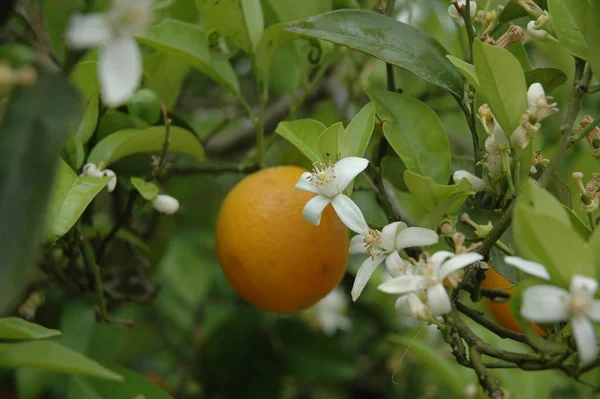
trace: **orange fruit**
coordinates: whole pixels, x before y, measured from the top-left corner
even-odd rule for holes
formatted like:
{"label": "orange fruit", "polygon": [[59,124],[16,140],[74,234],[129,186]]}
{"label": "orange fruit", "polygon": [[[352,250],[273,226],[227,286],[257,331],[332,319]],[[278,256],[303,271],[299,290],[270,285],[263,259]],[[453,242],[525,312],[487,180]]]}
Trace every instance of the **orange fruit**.
{"label": "orange fruit", "polygon": [[[524,331],[512,313],[510,307],[510,299],[503,302],[495,302],[488,298],[484,298],[484,301],[488,310],[499,325],[514,332],[523,333]],[[497,272],[489,262],[490,268],[487,270],[485,279],[482,283],[481,287],[487,289],[499,290],[511,294],[515,289],[511,287],[512,283],[507,279]],[[539,335],[547,335],[537,324],[532,322],[531,324]]]}
{"label": "orange fruit", "polygon": [[324,297],[338,285],[345,272],[349,255],[349,232],[329,204],[325,209],[319,226],[314,226],[303,218],[302,209],[314,194],[296,190],[295,185],[305,169],[295,166],[276,166],[251,174],[238,183],[227,195],[219,212],[216,230],[216,246],[219,262],[230,284],[240,296],[258,308],[271,312],[284,314],[293,313],[309,307]]}

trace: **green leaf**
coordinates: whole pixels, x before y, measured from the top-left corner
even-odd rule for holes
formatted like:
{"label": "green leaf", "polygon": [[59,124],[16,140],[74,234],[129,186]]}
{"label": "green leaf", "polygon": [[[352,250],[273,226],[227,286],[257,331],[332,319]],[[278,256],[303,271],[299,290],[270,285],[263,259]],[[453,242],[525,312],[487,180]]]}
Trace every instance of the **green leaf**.
{"label": "green leaf", "polygon": [[24,343],[10,344],[0,344],[0,368],[31,368],[42,369],[64,373],[85,375],[115,381],[121,381],[124,379],[119,374],[107,369],[95,361],[84,356],[54,341],[33,341]]}
{"label": "green leaf", "polygon": [[[422,176],[409,170],[404,172],[404,180],[409,192],[419,200],[421,204],[426,210],[430,211],[443,202],[458,194],[467,194],[467,196],[475,194],[472,190],[471,183],[466,179],[461,180],[460,183],[451,185],[444,185],[436,183],[429,176]],[[450,212],[455,212],[459,209],[450,208]]]}
{"label": "green leaf", "polygon": [[374,128],[375,120],[375,108],[373,103],[369,102],[363,107],[347,126],[346,130],[351,136],[353,148],[351,154],[356,156],[363,157],[369,143]]}
{"label": "green leaf", "polygon": [[[122,158],[134,154],[148,152],[160,151],[163,146],[165,134],[165,126],[157,126],[144,129],[126,129],[111,134],[99,142],[93,149],[88,157],[88,162],[94,163],[98,165],[102,162],[105,167]],[[188,154],[193,156],[200,162],[204,161],[204,151],[200,142],[192,132],[177,126],[170,127],[170,137],[169,152],[179,152]]]}
{"label": "green leaf", "polygon": [[519,62],[508,50],[475,40],[473,51],[474,63],[480,85],[480,91],[486,99],[496,119],[508,136],[520,125],[521,118],[527,107],[527,88],[523,70]]}
{"label": "green leaf", "polygon": [[[587,36],[588,50],[588,56],[590,65],[596,77],[600,76],[600,31],[595,23],[589,23],[588,26]],[[590,20],[595,22],[600,20],[600,2],[592,1]]]}
{"label": "green leaf", "polygon": [[568,207],[563,204],[563,207],[566,211],[568,216],[571,222],[571,225],[576,232],[578,232],[581,237],[587,240],[591,237],[592,233],[589,226],[580,219],[572,209]]}
{"label": "green leaf", "polygon": [[430,177],[436,182],[443,183],[448,181],[450,174],[450,151],[448,138],[440,120],[433,110],[422,102],[407,95],[378,90],[370,90],[368,94],[374,103],[379,117],[383,120],[383,131],[386,138],[392,147],[400,157],[409,170]]}
{"label": "green leaf", "polygon": [[108,109],[100,119],[97,130],[97,135],[96,139],[101,140],[113,133],[120,130],[135,128],[138,129],[147,128],[151,126],[145,121],[133,115],[130,115],[126,113],[117,111],[113,109]]}
{"label": "green leaf", "polygon": [[588,44],[587,40],[588,28],[592,7],[589,0],[548,0],[548,8],[555,33],[562,45],[574,55],[582,59],[587,60],[588,56]]}
{"label": "green leaf", "polygon": [[53,337],[61,334],[61,331],[46,328],[40,325],[32,323],[20,318],[14,317],[6,317],[4,318],[0,318],[0,339],[15,339],[19,340],[34,339],[43,339]]}
{"label": "green leaf", "polygon": [[82,166],[85,161],[85,155],[86,157],[84,146],[82,142],[76,136],[70,135],[67,139],[67,141],[64,146],[62,156],[67,164],[74,170],[79,170]]}
{"label": "green leaf", "polygon": [[131,182],[136,189],[144,199],[148,201],[152,201],[159,193],[159,188],[154,183],[145,181],[144,179],[136,177],[131,177]]}
{"label": "green leaf", "polygon": [[591,252],[584,240],[577,232],[572,229],[570,219],[563,207],[556,198],[530,181],[524,189],[515,206],[513,221],[513,230],[514,240],[521,256],[527,259],[539,262],[545,265],[555,284],[567,286],[573,274],[577,273],[595,278],[596,274]]}
{"label": "green leaf", "polygon": [[505,48],[516,57],[525,73],[526,73],[532,70],[532,67],[530,62],[529,57],[523,43],[518,42],[510,45]]}
{"label": "green leaf", "polygon": [[196,0],[196,4],[200,13],[211,27],[213,28],[223,36],[230,39],[238,46],[247,52],[254,53],[263,32],[264,24],[260,0],[230,0],[226,1],[204,0]]}
{"label": "green leaf", "polygon": [[70,81],[80,92],[82,97],[87,100],[100,92],[100,83],[98,79],[98,65],[96,61],[84,61],[75,65],[69,76]]}
{"label": "green leaf", "polygon": [[388,336],[388,340],[395,344],[399,345],[414,353],[416,357],[425,368],[439,377],[447,386],[451,388],[456,397],[460,397],[464,396],[464,388],[469,383],[457,372],[457,368],[455,364],[445,359],[439,349],[427,343],[409,336],[403,336],[395,334]]}
{"label": "green leaf", "polygon": [[54,243],[71,229],[96,195],[104,188],[110,179],[109,177],[77,176],[73,170],[61,159],[60,160],[51,202],[48,214],[48,218],[44,236],[44,240],[50,243]]}
{"label": "green leaf", "polygon": [[43,18],[44,27],[51,44],[58,57],[62,60],[65,55],[65,32],[69,23],[71,13],[75,11],[79,11],[83,9],[85,5],[85,0],[66,0],[57,3],[52,1],[45,1],[42,3],[43,9],[40,14]]}
{"label": "green leaf", "polygon": [[309,119],[303,119],[301,120],[280,122],[275,130],[275,132],[287,140],[297,148],[308,158],[313,162],[322,162],[319,140],[321,133],[325,131],[326,127],[321,123],[315,120]]}
{"label": "green leaf", "polygon": [[537,68],[530,71],[525,72],[526,83],[528,88],[532,84],[537,82],[541,84],[544,88],[546,95],[550,95],[555,89],[563,85],[567,81],[567,77],[565,73],[559,69],[555,68]]}
{"label": "green leaf", "polygon": [[68,399],[101,399],[105,398],[116,399],[135,399],[139,398],[152,399],[168,399],[172,397],[169,394],[157,386],[141,375],[123,367],[112,365],[110,369],[124,377],[124,381],[120,382],[110,382],[78,376],[71,376],[68,387]]}
{"label": "green leaf", "polygon": [[144,59],[144,78],[142,87],[149,89],[155,93],[160,100],[164,103],[168,110],[171,110],[175,105],[180,94],[184,81],[190,70],[189,64],[178,58],[172,57],[165,53],[158,51]]}
{"label": "green leaf", "polygon": [[236,74],[228,61],[214,57],[209,48],[207,33],[203,28],[197,25],[174,20],[164,20],[159,23],[148,28],[142,36],[137,36],[140,41],[161,51],[170,56],[178,58],[188,63],[227,88],[235,94],[240,95],[239,83]]}
{"label": "green leaf", "polygon": [[600,229],[596,228],[588,239],[588,244],[593,257],[596,270],[600,270]]}
{"label": "green leaf", "polygon": [[100,103],[99,96],[95,95],[90,97],[85,106],[83,117],[75,133],[75,137],[80,140],[82,144],[86,144],[92,136],[96,128],[98,122],[99,112]]}
{"label": "green leaf", "polygon": [[390,182],[396,189],[401,190],[407,192],[408,190],[404,180],[404,174],[407,169],[402,160],[396,157],[388,156],[384,156],[381,161],[380,165],[382,177]]}
{"label": "green leaf", "polygon": [[32,264],[37,251],[44,223],[57,163],[57,159],[67,135],[76,125],[81,107],[76,91],[70,86],[66,78],[58,74],[42,74],[35,85],[13,89],[4,109],[4,117],[0,126],[0,200],[0,253],[2,253],[2,278],[0,282],[0,312],[14,300],[29,277]]}
{"label": "green leaf", "polygon": [[289,23],[281,23],[279,24],[271,25],[265,30],[256,49],[256,61],[258,70],[262,77],[264,83],[268,82],[271,66],[279,48],[284,44],[299,38],[299,36],[285,30],[289,25]]}
{"label": "green leaf", "polygon": [[59,376],[59,374],[40,369],[21,368],[16,370],[15,375],[16,385],[19,399],[36,399],[43,398],[45,393],[49,390],[51,386]]}
{"label": "green leaf", "polygon": [[349,134],[344,128],[342,123],[338,122],[327,128],[319,137],[319,147],[321,155],[321,159],[337,162],[339,159],[350,156],[352,152],[352,140]]}
{"label": "green leaf", "polygon": [[408,70],[427,81],[437,85],[451,92],[455,97],[460,98],[463,94],[463,85],[461,75],[445,57],[448,52],[434,38],[414,27],[378,13],[365,10],[337,10],[328,13],[312,17],[307,20],[290,26],[288,30],[307,36],[321,39],[343,45],[371,55],[386,62]]}
{"label": "green leaf", "polygon": [[479,91],[479,83],[476,71],[474,65],[468,63],[458,58],[454,57],[450,55],[445,56],[458,70],[467,80],[472,87]]}
{"label": "green leaf", "polygon": [[280,21],[283,22],[307,19],[309,17],[331,11],[332,7],[332,0],[305,0],[301,1],[293,0],[266,0],[269,4]]}
{"label": "green leaf", "polygon": [[572,198],[571,191],[569,185],[565,182],[557,175],[555,175],[548,184],[546,189],[556,197],[565,208],[567,208],[567,212],[572,206]]}
{"label": "green leaf", "polygon": [[475,193],[463,192],[459,192],[459,193],[452,195],[447,199],[437,205],[423,218],[419,224],[422,227],[435,230],[438,226],[439,222],[443,219],[445,215],[454,215],[462,206],[468,197]]}

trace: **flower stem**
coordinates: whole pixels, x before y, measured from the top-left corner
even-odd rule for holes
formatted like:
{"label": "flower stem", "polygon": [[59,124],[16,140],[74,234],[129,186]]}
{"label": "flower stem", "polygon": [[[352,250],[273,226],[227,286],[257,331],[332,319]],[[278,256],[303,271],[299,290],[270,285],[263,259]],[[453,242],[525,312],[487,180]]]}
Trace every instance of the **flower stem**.
{"label": "flower stem", "polygon": [[[394,77],[393,65],[389,63],[386,63],[387,86],[387,90],[390,91],[395,92],[396,90],[395,75]],[[387,0],[385,11],[385,15],[392,17],[396,0]]]}
{"label": "flower stem", "polygon": [[592,214],[593,213],[587,213],[589,222],[590,223],[590,227],[592,231],[595,229],[596,225],[595,220],[594,222],[594,218]]}

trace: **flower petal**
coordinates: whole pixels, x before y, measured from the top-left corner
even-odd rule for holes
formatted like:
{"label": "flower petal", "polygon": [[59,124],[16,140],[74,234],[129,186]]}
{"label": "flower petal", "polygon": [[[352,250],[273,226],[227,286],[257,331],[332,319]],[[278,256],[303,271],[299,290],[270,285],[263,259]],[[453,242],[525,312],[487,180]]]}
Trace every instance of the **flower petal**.
{"label": "flower petal", "polygon": [[533,276],[541,278],[546,280],[550,280],[550,276],[545,266],[539,263],[531,261],[526,260],[516,256],[508,256],[504,258],[506,263],[511,265]]}
{"label": "flower petal", "polygon": [[365,236],[361,234],[357,235],[356,235],[350,240],[350,244],[349,253],[352,254],[364,254],[368,252],[367,249],[367,245],[364,240]]}
{"label": "flower petal", "polygon": [[455,254],[451,252],[447,251],[438,251],[432,255],[429,259],[428,263],[432,265],[435,273],[437,274],[437,273],[440,268],[441,264],[447,260],[447,259],[455,256]]}
{"label": "flower petal", "polygon": [[65,34],[66,36],[66,40],[73,49],[81,49],[99,46],[110,39],[110,30],[103,14],[97,13],[91,13],[93,14],[81,15],[73,15],[71,18],[69,27]]}
{"label": "flower petal", "polygon": [[427,307],[415,293],[409,293],[398,298],[395,304],[395,309],[400,315],[414,317],[412,318],[425,319],[429,315],[429,311]]}
{"label": "flower petal", "polygon": [[428,278],[424,276],[418,275],[406,275],[404,276],[397,277],[380,284],[378,287],[379,290],[386,293],[397,294],[405,294],[411,292],[419,291],[427,288],[428,282]]}
{"label": "flower petal", "polygon": [[322,195],[317,195],[307,202],[305,206],[302,211],[302,215],[307,221],[316,226],[320,224],[322,214],[324,209],[331,201],[330,199]]}
{"label": "flower petal", "polygon": [[389,251],[392,251],[396,249],[395,241],[398,230],[408,228],[404,222],[394,222],[385,226],[381,231],[382,235],[381,240],[381,247]]}
{"label": "flower petal", "polygon": [[588,363],[596,358],[598,350],[594,328],[590,320],[584,316],[576,316],[571,319],[572,329],[576,344],[581,364]]}
{"label": "flower petal", "polygon": [[525,319],[542,323],[553,323],[567,320],[569,316],[569,293],[565,290],[561,288],[549,285],[537,285],[524,290],[520,312]]}
{"label": "flower petal", "polygon": [[295,189],[299,190],[316,194],[320,194],[320,191],[310,183],[309,177],[311,176],[311,172],[304,172],[299,179],[295,186]]}
{"label": "flower petal", "polygon": [[438,275],[440,279],[443,279],[452,273],[483,259],[483,255],[476,253],[466,253],[464,254],[456,255],[442,264],[438,271]]}
{"label": "flower petal", "polygon": [[140,50],[136,42],[133,37],[122,37],[110,40],[100,52],[99,57],[99,78],[101,83],[102,93],[102,99],[105,104],[111,107],[120,106],[127,102],[137,89],[141,81],[142,73],[142,58]]}
{"label": "flower petal", "polygon": [[381,256],[370,257],[365,260],[360,267],[357,273],[351,292],[351,294],[353,301],[356,301],[362,292],[368,281],[375,270],[380,263],[384,260],[386,256],[380,255]]}
{"label": "flower petal", "polygon": [[369,230],[368,226],[360,209],[350,198],[343,194],[339,194],[332,199],[331,202],[339,218],[348,228],[357,233],[362,234],[366,234]]}
{"label": "flower petal", "polygon": [[103,175],[107,177],[111,177],[111,178],[107,184],[107,188],[108,192],[113,192],[116,187],[117,181],[117,177],[113,170],[107,169],[103,170]]}
{"label": "flower petal", "polygon": [[597,322],[600,322],[600,300],[594,300],[592,304],[591,308],[588,313],[588,316],[593,320]]}
{"label": "flower petal", "polygon": [[428,301],[428,305],[432,315],[437,316],[445,314],[450,312],[452,308],[450,299],[448,295],[446,290],[442,284],[436,284],[428,288],[427,293]]}
{"label": "flower petal", "polygon": [[335,165],[335,183],[337,188],[340,193],[348,186],[353,179],[367,167],[369,161],[367,159],[358,157],[347,157],[339,160]]}
{"label": "flower petal", "polygon": [[586,291],[593,296],[598,288],[598,283],[595,279],[577,274],[574,274],[571,279],[570,286],[570,291],[573,293],[577,292]]}
{"label": "flower petal", "polygon": [[400,249],[412,247],[432,245],[438,242],[439,238],[436,232],[432,230],[424,228],[418,227],[410,227],[403,230],[397,235],[396,240],[396,248]]}
{"label": "flower petal", "polygon": [[394,251],[388,255],[385,261],[386,268],[392,277],[396,277],[407,274],[408,270],[406,262],[401,258],[397,251]]}

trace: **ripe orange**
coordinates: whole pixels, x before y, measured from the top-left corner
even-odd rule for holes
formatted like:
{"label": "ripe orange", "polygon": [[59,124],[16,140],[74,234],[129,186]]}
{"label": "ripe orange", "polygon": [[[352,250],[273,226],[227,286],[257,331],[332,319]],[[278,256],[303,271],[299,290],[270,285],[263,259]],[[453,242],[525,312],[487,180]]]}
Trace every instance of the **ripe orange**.
{"label": "ripe orange", "polygon": [[347,267],[349,244],[349,233],[330,205],[325,208],[320,225],[315,227],[302,217],[302,208],[315,195],[295,190],[295,185],[305,169],[295,166],[278,166],[262,170],[246,177],[231,190],[225,199],[219,213],[216,230],[216,245],[219,262],[230,284],[248,302],[266,311],[285,314],[296,312],[309,307],[324,297],[339,284]]}
{"label": "ripe orange", "polygon": [[[486,306],[498,324],[505,328],[522,334],[524,331],[516,319],[511,312],[509,300],[502,302],[495,302],[488,298],[483,298]],[[500,290],[510,294],[514,291],[514,288],[509,288],[512,284],[510,281],[497,272],[489,262],[490,267],[486,273],[486,277],[482,283],[481,287],[487,289]],[[531,324],[539,335],[547,335],[536,323],[531,323]]]}

